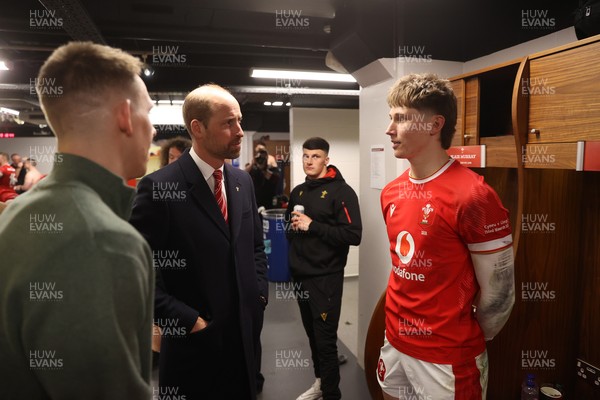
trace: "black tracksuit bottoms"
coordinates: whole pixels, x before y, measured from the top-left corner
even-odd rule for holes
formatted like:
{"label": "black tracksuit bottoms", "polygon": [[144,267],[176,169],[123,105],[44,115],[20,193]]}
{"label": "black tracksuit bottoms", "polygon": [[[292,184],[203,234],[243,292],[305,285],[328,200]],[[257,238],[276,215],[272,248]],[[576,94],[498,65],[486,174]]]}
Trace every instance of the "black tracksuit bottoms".
{"label": "black tracksuit bottoms", "polygon": [[341,392],[339,388],[340,377],[337,348],[337,332],[340,315],[343,287],[343,270],[332,274],[321,276],[297,279],[299,292],[298,301],[303,325],[309,340],[315,376],[321,379],[321,388],[324,400],[336,400],[341,399]]}

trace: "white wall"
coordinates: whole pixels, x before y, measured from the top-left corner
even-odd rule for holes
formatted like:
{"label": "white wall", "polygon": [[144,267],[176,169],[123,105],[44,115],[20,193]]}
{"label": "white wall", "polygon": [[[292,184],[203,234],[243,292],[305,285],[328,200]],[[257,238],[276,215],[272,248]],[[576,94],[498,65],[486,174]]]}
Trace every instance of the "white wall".
{"label": "white wall", "polygon": [[253,155],[253,138],[257,131],[244,131],[244,135],[242,139],[240,155],[239,159],[240,163],[240,168],[243,169],[247,163],[252,163]]}
{"label": "white wall", "polygon": [[[338,168],[346,181],[355,191],[359,195],[360,166],[359,161],[359,110],[300,108],[290,108],[290,158],[291,172],[290,176],[292,188],[303,182],[306,178],[302,168],[302,144],[306,139],[316,136],[322,137],[328,141],[330,145],[329,157],[330,163]],[[351,246],[345,271],[345,276],[354,276],[358,274],[358,267],[359,251],[357,246]],[[366,215],[362,214],[362,221],[364,225]],[[366,212],[361,203],[361,213]]]}
{"label": "white wall", "polygon": [[50,172],[53,166],[54,153],[56,152],[56,139],[53,135],[52,137],[31,137],[4,139],[0,140],[0,151],[10,154],[17,153],[24,157],[31,157],[37,159],[37,167],[41,173],[46,174]]}

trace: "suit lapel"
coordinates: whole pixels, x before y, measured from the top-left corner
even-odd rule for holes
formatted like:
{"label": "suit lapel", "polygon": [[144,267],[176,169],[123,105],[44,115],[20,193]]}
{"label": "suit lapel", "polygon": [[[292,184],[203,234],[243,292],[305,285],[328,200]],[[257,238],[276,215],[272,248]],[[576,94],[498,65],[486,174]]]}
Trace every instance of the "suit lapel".
{"label": "suit lapel", "polygon": [[179,164],[189,187],[189,191],[192,197],[200,208],[204,210],[214,224],[229,238],[230,235],[228,227],[224,220],[213,193],[210,189],[200,170],[189,154],[189,150],[187,150],[177,161]]}
{"label": "suit lapel", "polygon": [[232,166],[225,162],[224,166],[227,195],[227,200],[229,220],[229,224],[231,228],[232,237],[235,242],[239,234],[241,226],[241,221],[243,205],[244,188],[239,179]]}

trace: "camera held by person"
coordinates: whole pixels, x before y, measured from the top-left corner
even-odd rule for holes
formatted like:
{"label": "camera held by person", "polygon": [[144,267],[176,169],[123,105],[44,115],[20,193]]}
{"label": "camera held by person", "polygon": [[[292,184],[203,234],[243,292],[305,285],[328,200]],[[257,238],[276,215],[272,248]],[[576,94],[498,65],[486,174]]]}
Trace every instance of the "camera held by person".
{"label": "camera held by person", "polygon": [[265,145],[258,144],[255,149],[255,154],[251,164],[245,169],[251,176],[254,184],[256,199],[258,207],[264,207],[269,210],[275,206],[273,200],[277,193],[277,188],[279,181],[281,175],[274,157],[269,155]]}
{"label": "camera held by person", "polygon": [[255,167],[261,170],[266,170],[268,167],[268,152],[265,150],[267,149],[259,148],[256,153],[254,159],[254,167]]}
{"label": "camera held by person", "polygon": [[255,154],[253,165],[252,167],[261,171],[266,175],[270,174],[274,174],[278,173],[278,166],[269,164],[269,159],[267,150],[265,148],[259,147]]}

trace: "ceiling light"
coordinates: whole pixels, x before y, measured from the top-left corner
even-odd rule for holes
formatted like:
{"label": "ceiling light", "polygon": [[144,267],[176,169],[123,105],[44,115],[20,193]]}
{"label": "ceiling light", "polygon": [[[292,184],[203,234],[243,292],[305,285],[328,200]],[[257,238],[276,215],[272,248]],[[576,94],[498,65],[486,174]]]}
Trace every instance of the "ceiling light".
{"label": "ceiling light", "polygon": [[256,78],[285,79],[290,79],[313,81],[347,82],[357,82],[350,74],[345,74],[325,72],[290,70],[253,69],[251,71],[251,77]]}
{"label": "ceiling light", "polygon": [[154,68],[147,63],[147,60],[148,54],[142,54],[141,57],[143,63],[142,70],[142,75],[147,78],[153,76],[155,72]]}
{"label": "ceiling light", "polygon": [[142,72],[144,76],[144,77],[148,77],[148,78],[154,75],[155,71],[152,67],[148,65],[144,65]]}
{"label": "ceiling light", "polygon": [[183,105],[184,101],[182,100],[157,100],[156,103],[156,105]]}
{"label": "ceiling light", "polygon": [[273,104],[271,102],[267,101],[266,100],[263,104],[266,106],[270,106]]}
{"label": "ceiling light", "polygon": [[283,104],[283,102],[281,101],[276,101],[271,104],[274,106],[282,106]]}
{"label": "ceiling light", "polygon": [[[343,96],[358,97],[360,93],[360,89],[354,90],[330,89],[310,88],[292,88],[286,89],[285,94],[290,96],[293,95],[314,95],[337,96]],[[282,88],[273,86],[233,86],[228,88],[236,93],[270,94],[281,94]]]}
{"label": "ceiling light", "polygon": [[18,117],[20,113],[19,111],[3,107],[0,107],[0,112],[16,116]]}
{"label": "ceiling light", "polygon": [[150,120],[153,125],[179,125],[183,124],[182,109],[182,105],[160,105],[160,106],[152,108],[149,115]]}
{"label": "ceiling light", "polygon": [[286,106],[290,107],[288,106],[291,106],[291,102],[288,102],[287,101]]}
{"label": "ceiling light", "polygon": [[5,61],[0,60],[0,70],[10,70],[10,69]]}

